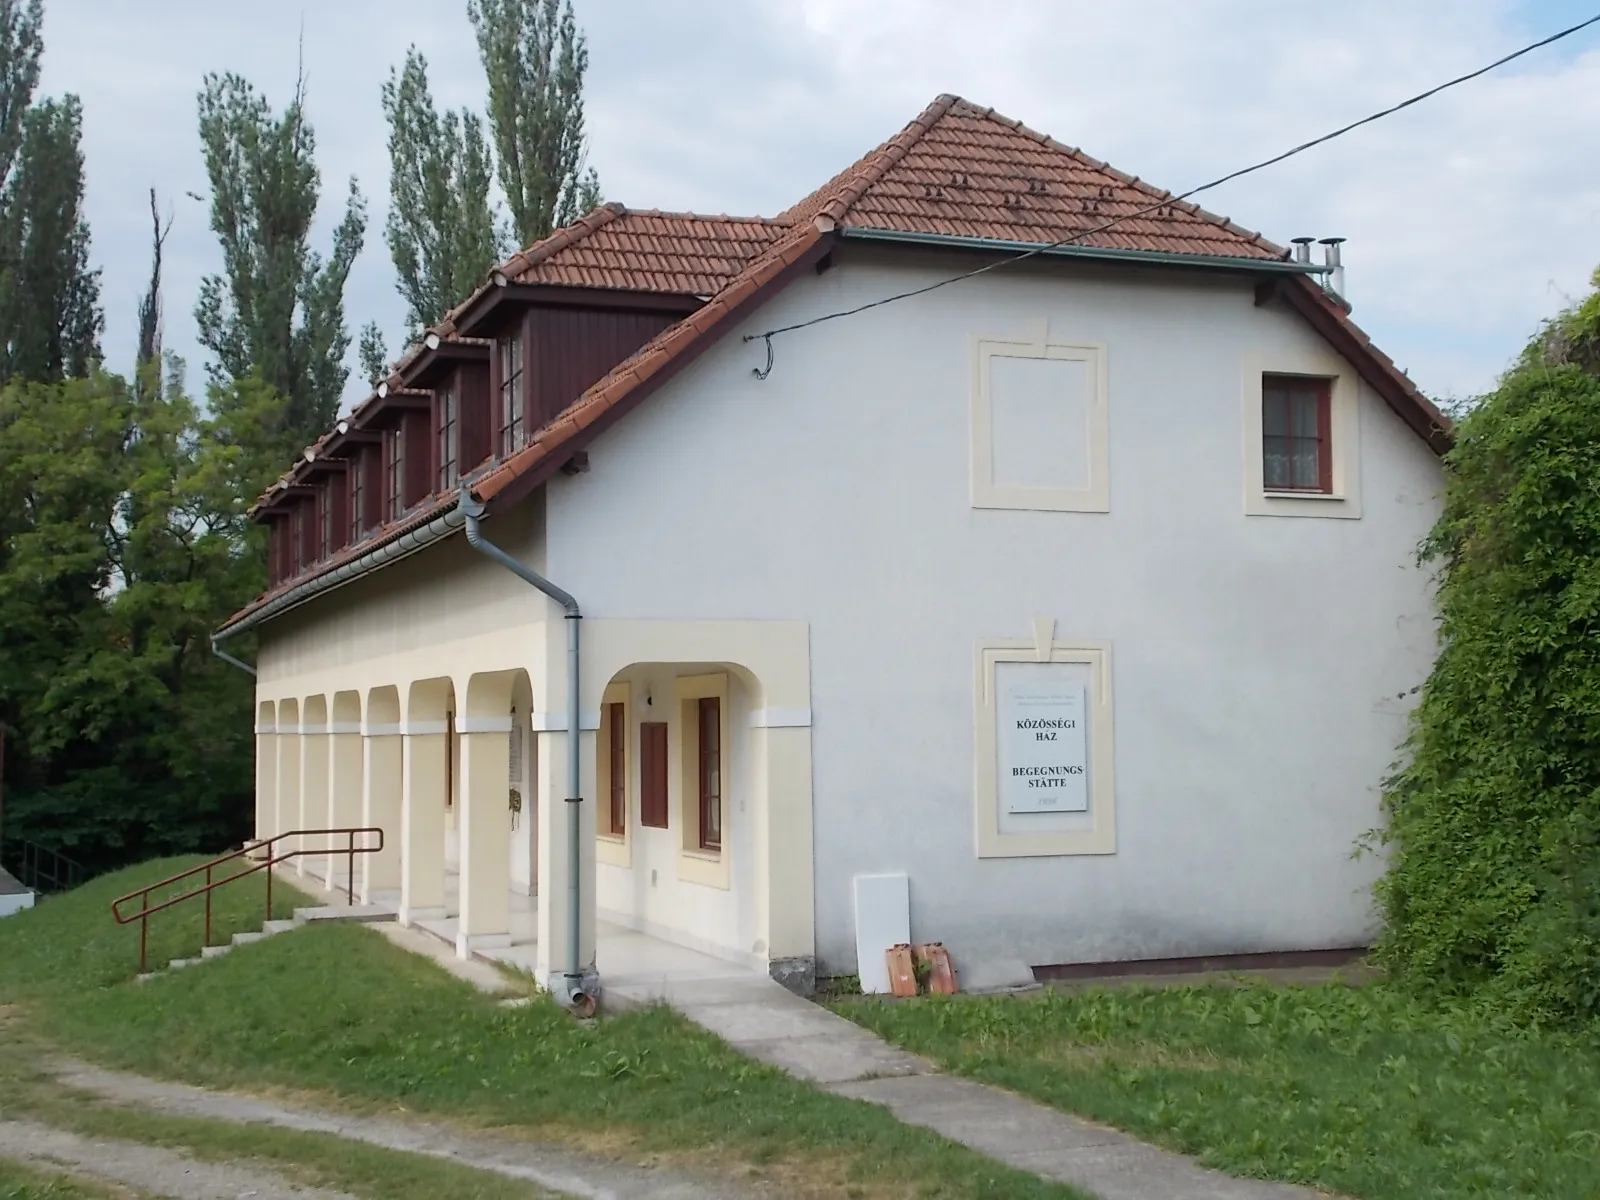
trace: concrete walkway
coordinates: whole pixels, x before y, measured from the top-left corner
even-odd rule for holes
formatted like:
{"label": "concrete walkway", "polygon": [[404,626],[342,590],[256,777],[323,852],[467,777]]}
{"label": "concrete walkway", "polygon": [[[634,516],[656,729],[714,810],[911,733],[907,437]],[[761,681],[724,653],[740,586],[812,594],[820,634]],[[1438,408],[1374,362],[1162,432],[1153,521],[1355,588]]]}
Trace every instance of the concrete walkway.
{"label": "concrete walkway", "polygon": [[840,1095],[883,1105],[903,1122],[926,1127],[1010,1166],[1084,1189],[1105,1200],[1306,1200],[1326,1194],[1297,1186],[1237,1179],[1199,1166],[1191,1160],[994,1087],[941,1073],[933,1063],[893,1046],[859,1026],[789,992],[767,978],[730,966],[718,975],[628,982],[606,981],[606,998],[626,1002],[664,1001],[740,1051]]}

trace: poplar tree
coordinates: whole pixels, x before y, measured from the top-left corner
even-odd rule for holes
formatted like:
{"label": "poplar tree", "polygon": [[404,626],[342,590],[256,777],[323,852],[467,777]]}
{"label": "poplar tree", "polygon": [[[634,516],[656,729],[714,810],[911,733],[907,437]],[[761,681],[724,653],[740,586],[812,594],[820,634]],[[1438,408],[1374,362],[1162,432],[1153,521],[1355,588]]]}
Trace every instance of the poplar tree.
{"label": "poplar tree", "polygon": [[344,359],[351,343],[344,312],[344,291],[351,266],[363,244],[366,223],[365,204],[353,177],[327,260],[311,248],[309,236],[321,192],[312,125],[305,119],[303,78],[282,115],[274,115],[266,99],[239,75],[208,75],[199,97],[199,126],[211,191],[211,225],[223,249],[223,272],[204,278],[196,311],[200,342],[216,357],[208,372],[222,394],[254,374],[284,400],[280,424],[289,439],[304,445],[320,434],[336,417],[348,374]]}
{"label": "poplar tree", "polygon": [[488,112],[497,159],[499,180],[508,200],[515,239],[524,247],[593,208],[600,200],[598,177],[593,170],[584,171],[585,143],[582,86],[588,63],[586,40],[576,24],[570,0],[469,0],[468,7],[488,82]]}
{"label": "poplar tree", "polygon": [[80,103],[73,95],[32,105],[23,116],[20,148],[4,194],[3,234],[6,265],[0,272],[0,329],[5,333],[0,352],[0,378],[20,377],[41,381],[86,375],[98,361],[103,318],[99,305],[100,273],[89,266],[89,228],[83,214],[84,188]]}
{"label": "poplar tree", "polygon": [[403,69],[392,73],[382,89],[382,105],[390,130],[388,144],[391,166],[391,204],[386,227],[386,238],[408,308],[408,328],[413,332],[436,321],[486,277],[498,257],[499,249],[491,190],[494,169],[481,118],[469,110],[439,112],[429,89],[426,60],[414,47],[408,50]]}
{"label": "poplar tree", "polygon": [[136,368],[141,381],[152,368],[158,372],[162,349],[162,314],[161,291],[162,263],[164,243],[171,230],[173,217],[169,214],[164,223],[158,209],[156,188],[152,187],[149,192],[150,208],[153,227],[152,263],[150,283],[138,306],[138,348],[136,358]]}
{"label": "poplar tree", "polygon": [[29,0],[25,5],[17,0],[0,0],[0,184],[7,180],[22,143],[24,118],[38,84],[42,49],[42,0]]}

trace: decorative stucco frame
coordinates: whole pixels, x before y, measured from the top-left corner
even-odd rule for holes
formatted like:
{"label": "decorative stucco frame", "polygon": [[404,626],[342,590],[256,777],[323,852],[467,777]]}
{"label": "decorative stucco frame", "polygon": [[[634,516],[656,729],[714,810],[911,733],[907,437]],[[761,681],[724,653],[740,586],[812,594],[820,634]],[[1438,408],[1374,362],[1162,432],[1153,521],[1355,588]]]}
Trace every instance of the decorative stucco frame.
{"label": "decorative stucco frame", "polygon": [[[981,858],[1114,854],[1116,850],[1115,813],[1113,699],[1110,643],[1105,641],[1058,641],[1053,639],[1054,621],[1035,620],[1035,639],[982,639],[975,646],[974,714],[976,855]],[[1029,833],[1002,833],[999,823],[996,666],[1000,663],[1047,663],[1086,663],[1091,675],[1088,704],[1091,721],[1089,748],[1090,827],[1082,830]]]}
{"label": "decorative stucco frame", "polygon": [[[1243,431],[1244,508],[1246,515],[1358,519],[1361,515],[1360,472],[1360,400],[1358,378],[1353,368],[1340,357],[1316,349],[1277,350],[1247,354],[1244,366],[1242,427]],[[1262,380],[1264,375],[1304,376],[1331,381],[1331,492],[1326,494],[1268,492],[1264,485],[1262,418]]]}
{"label": "decorative stucco frame", "polygon": [[[1051,341],[1045,319],[1031,321],[1029,337],[976,335],[972,343],[973,369],[970,436],[972,505],[976,508],[1093,512],[1109,512],[1109,435],[1106,348],[1104,343]],[[998,484],[994,481],[991,364],[995,356],[1084,362],[1088,389],[1087,412],[1088,486],[1082,489]]]}

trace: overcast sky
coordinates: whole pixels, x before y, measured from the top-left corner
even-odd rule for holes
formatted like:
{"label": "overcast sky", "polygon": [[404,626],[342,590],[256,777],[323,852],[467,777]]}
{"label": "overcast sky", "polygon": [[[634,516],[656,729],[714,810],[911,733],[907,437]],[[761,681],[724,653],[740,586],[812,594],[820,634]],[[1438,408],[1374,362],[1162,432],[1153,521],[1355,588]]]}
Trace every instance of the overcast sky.
{"label": "overcast sky", "polygon": [[[576,0],[592,57],[586,92],[591,151],[606,197],[636,207],[773,215],[900,128],[940,92],[955,92],[1177,192],[1405,97],[1591,14],[1597,0],[1122,0],[771,0]],[[1343,235],[1355,319],[1433,396],[1462,398],[1488,390],[1540,320],[1580,293],[1600,258],[1600,25],[1386,121],[1203,197],[1204,204],[1281,243],[1297,235]],[[346,295],[350,329],[376,318],[398,353],[403,310],[382,236],[388,177],[379,85],[413,42],[427,55],[441,103],[482,107],[484,86],[464,0],[326,0],[302,6],[210,0],[47,0],[42,93],[82,96],[93,260],[103,269],[107,366],[124,371],[135,352],[135,309],[149,266],[148,187],[175,211],[165,279],[166,345],[188,359],[193,386],[203,379],[191,308],[202,276],[221,267],[205,206],[185,195],[208,192],[196,131],[195,95],[207,70],[244,73],[279,107],[292,94],[300,29],[325,197],[316,242],[324,250],[352,173],[369,199],[369,234]]]}

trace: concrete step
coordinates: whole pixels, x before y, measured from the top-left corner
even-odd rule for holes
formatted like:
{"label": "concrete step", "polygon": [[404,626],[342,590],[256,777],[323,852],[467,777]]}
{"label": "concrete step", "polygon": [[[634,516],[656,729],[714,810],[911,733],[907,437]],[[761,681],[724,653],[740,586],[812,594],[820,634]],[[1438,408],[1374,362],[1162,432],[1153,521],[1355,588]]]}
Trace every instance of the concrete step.
{"label": "concrete step", "polygon": [[394,921],[397,917],[396,911],[388,906],[335,904],[294,909],[295,923],[301,924],[319,921],[337,921],[367,923]]}
{"label": "concrete step", "polygon": [[234,946],[240,946],[263,940],[270,935],[266,931],[254,932],[245,931],[234,934],[231,941]]}
{"label": "concrete step", "polygon": [[230,952],[233,948],[231,944],[205,946],[201,952],[202,959],[208,960],[219,957]]}
{"label": "concrete step", "polygon": [[204,960],[198,956],[194,958],[174,959],[168,963],[168,970],[180,970],[200,963]]}
{"label": "concrete step", "polygon": [[268,936],[285,932],[296,927],[297,922],[293,920],[269,920],[264,923],[262,933]]}

